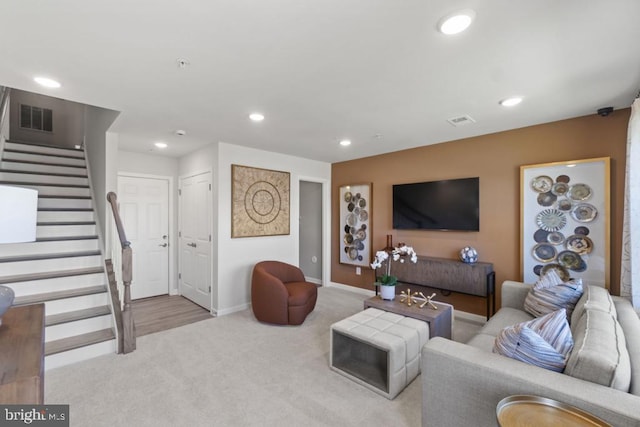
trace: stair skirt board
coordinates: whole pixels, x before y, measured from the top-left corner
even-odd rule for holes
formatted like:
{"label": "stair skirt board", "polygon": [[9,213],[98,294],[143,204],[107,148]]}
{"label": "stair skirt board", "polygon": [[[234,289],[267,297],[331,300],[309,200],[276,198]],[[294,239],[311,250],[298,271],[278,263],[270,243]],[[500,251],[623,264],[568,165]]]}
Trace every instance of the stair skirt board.
{"label": "stair skirt board", "polygon": [[8,276],[35,273],[42,273],[60,270],[89,268],[92,267],[98,267],[102,265],[102,257],[99,255],[91,255],[89,256],[82,256],[65,258],[47,259],[28,261],[11,262],[7,263],[1,263],[3,274]]}
{"label": "stair skirt board", "polygon": [[68,365],[100,356],[111,354],[115,354],[117,351],[117,343],[115,339],[109,339],[109,340],[90,345],[84,346],[74,349],[58,353],[45,356],[45,371]]}
{"label": "stair skirt board", "polygon": [[86,177],[88,173],[86,167],[68,166],[63,166],[47,164],[12,161],[3,160],[0,164],[0,168],[4,170],[24,171],[38,173],[42,173],[65,174]]}
{"label": "stair skirt board", "polygon": [[88,186],[88,178],[84,177],[73,177],[53,175],[24,173],[18,173],[2,170],[0,173],[0,181],[11,182],[34,183],[42,183],[55,184],[63,186],[67,185],[84,186]]}
{"label": "stair skirt board", "polygon": [[71,148],[56,147],[45,145],[41,145],[33,143],[7,140],[5,143],[5,149],[22,151],[26,151],[34,153],[41,153],[55,156],[56,155],[79,158],[84,158],[84,151]]}
{"label": "stair skirt board", "polygon": [[3,160],[7,161],[16,160],[51,164],[58,165],[63,165],[80,166],[85,167],[85,162],[84,158],[70,158],[45,155],[16,152],[12,152],[5,149],[3,156]]}
{"label": "stair skirt board", "polygon": [[49,279],[37,280],[14,283],[7,285],[13,289],[17,298],[24,296],[33,295],[48,292],[59,292],[74,289],[80,289],[84,287],[106,286],[106,279],[103,273],[61,277]]}
{"label": "stair skirt board", "polygon": [[52,208],[61,209],[61,208],[68,209],[92,209],[92,204],[91,199],[77,199],[55,198],[44,198],[38,197],[38,209],[48,209]]}
{"label": "stair skirt board", "polygon": [[80,252],[87,251],[99,251],[98,238],[92,239],[64,240],[41,241],[13,244],[14,245],[0,245],[0,258],[9,257],[39,255]]}

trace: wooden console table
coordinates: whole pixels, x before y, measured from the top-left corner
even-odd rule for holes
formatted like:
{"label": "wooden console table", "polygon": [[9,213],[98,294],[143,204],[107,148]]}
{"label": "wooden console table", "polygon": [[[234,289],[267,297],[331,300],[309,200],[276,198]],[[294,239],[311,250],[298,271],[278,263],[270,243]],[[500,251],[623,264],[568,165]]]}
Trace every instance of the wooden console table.
{"label": "wooden console table", "polygon": [[423,256],[419,256],[416,264],[408,262],[394,262],[392,268],[392,273],[403,284],[424,286],[437,289],[484,297],[486,298],[487,320],[495,310],[495,274],[492,263],[478,262],[471,264],[464,263],[458,260]]}
{"label": "wooden console table", "polygon": [[0,404],[43,404],[44,398],[44,303],[10,308],[2,317],[2,323],[0,327]]}

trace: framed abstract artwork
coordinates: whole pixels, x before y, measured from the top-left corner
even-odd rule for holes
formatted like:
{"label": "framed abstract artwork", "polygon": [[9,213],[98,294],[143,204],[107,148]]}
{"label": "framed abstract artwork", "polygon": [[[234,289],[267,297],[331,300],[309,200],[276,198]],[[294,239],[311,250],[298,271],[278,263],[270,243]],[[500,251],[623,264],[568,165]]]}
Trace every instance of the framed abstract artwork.
{"label": "framed abstract artwork", "polygon": [[276,171],[237,165],[232,165],[232,223],[231,238],[246,237],[284,235],[290,234],[290,174],[286,172]]}
{"label": "framed abstract artwork", "polygon": [[372,219],[372,201],[371,197],[372,193],[372,183],[341,186],[339,192],[340,232],[339,238],[340,246],[340,263],[361,266],[368,266],[372,261],[371,229]]}
{"label": "framed abstract artwork", "polygon": [[584,285],[594,285],[609,288],[610,278],[610,157],[521,166],[521,264],[522,280],[531,284],[550,269],[555,269],[562,279],[581,278]]}

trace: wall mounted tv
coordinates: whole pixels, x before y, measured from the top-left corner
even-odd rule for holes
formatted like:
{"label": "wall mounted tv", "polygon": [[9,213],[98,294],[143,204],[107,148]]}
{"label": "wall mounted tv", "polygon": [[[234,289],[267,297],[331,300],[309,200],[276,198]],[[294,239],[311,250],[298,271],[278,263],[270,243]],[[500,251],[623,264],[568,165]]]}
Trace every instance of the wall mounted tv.
{"label": "wall mounted tv", "polygon": [[479,177],[393,185],[393,229],[419,230],[445,230],[468,231],[479,231]]}

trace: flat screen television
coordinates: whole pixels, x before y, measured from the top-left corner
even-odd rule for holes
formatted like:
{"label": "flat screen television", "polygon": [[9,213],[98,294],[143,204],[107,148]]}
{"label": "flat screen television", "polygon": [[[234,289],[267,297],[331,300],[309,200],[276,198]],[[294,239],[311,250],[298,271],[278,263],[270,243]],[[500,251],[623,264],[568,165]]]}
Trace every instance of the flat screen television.
{"label": "flat screen television", "polygon": [[393,229],[422,230],[445,230],[468,231],[479,231],[479,177],[393,185]]}

